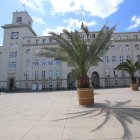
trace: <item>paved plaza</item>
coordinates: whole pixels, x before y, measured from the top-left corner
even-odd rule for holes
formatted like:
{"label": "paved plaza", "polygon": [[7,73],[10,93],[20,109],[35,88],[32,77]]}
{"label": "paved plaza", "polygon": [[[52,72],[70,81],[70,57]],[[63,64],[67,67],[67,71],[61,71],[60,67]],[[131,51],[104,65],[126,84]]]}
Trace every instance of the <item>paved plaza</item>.
{"label": "paved plaza", "polygon": [[131,91],[130,88],[117,88],[115,89],[104,89],[94,90],[95,98],[95,104],[91,106],[83,107],[78,105],[78,99],[76,91],[57,91],[46,92],[12,93],[2,93],[0,96],[0,140],[124,140],[140,140],[140,91]]}

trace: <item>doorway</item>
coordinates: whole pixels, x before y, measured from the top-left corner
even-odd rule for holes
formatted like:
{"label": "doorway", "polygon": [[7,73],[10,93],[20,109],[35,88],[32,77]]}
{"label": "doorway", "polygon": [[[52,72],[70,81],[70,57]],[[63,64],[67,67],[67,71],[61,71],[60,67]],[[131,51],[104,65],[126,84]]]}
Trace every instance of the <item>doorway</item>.
{"label": "doorway", "polygon": [[15,85],[15,79],[13,78],[9,78],[9,88],[10,90],[14,89]]}

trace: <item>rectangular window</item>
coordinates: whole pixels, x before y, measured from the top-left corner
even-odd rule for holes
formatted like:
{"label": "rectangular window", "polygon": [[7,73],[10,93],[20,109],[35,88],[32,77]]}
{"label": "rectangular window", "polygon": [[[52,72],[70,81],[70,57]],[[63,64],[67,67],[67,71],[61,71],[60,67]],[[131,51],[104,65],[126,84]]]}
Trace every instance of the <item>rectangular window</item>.
{"label": "rectangular window", "polygon": [[27,59],[26,62],[26,66],[28,67],[30,63],[29,59]]}
{"label": "rectangular window", "polygon": [[35,79],[38,79],[38,72],[39,71],[35,70]]}
{"label": "rectangular window", "polygon": [[119,47],[120,51],[123,51],[123,46],[120,45]]}
{"label": "rectangular window", "polygon": [[109,57],[107,56],[105,56],[105,63],[109,63]]}
{"label": "rectangular window", "polygon": [[8,65],[9,70],[15,70],[16,68],[16,62],[9,62]]}
{"label": "rectangular window", "polygon": [[106,85],[107,87],[110,86],[110,80],[106,80]]}
{"label": "rectangular window", "polygon": [[29,71],[26,71],[24,75],[25,79],[28,80],[29,78]]}
{"label": "rectangular window", "polygon": [[11,43],[10,47],[13,48],[17,48],[18,47],[18,43]]}
{"label": "rectangular window", "polygon": [[60,65],[60,60],[56,60],[56,65]]}
{"label": "rectangular window", "polygon": [[16,20],[16,22],[22,22],[22,17],[17,17]]}
{"label": "rectangular window", "polygon": [[138,36],[136,35],[134,35],[134,39],[137,40],[138,38]]}
{"label": "rectangular window", "polygon": [[118,73],[115,69],[114,72],[114,77],[118,77]]}
{"label": "rectangular window", "polygon": [[121,36],[118,36],[118,40],[121,40]]}
{"label": "rectangular window", "polygon": [[121,62],[125,61],[123,60],[123,56],[120,56],[120,62]]}
{"label": "rectangular window", "polygon": [[44,65],[45,67],[46,63],[46,59],[44,58],[42,58],[42,65]]}
{"label": "rectangular window", "polygon": [[118,80],[115,80],[115,86],[118,86]]}
{"label": "rectangular window", "polygon": [[125,76],[125,72],[123,71],[121,71],[121,75],[123,79]]}
{"label": "rectangular window", "polygon": [[27,44],[30,44],[30,40],[27,40]]}
{"label": "rectangular window", "polygon": [[116,61],[116,56],[112,56],[112,62],[115,63]]}
{"label": "rectangular window", "polygon": [[111,46],[112,51],[116,50],[115,49],[114,45]]}
{"label": "rectangular window", "polygon": [[128,40],[128,35],[126,35],[125,38],[125,40]]}
{"label": "rectangular window", "polygon": [[56,70],[56,79],[60,79],[60,70]]}
{"label": "rectangular window", "polygon": [[53,60],[49,59],[48,63],[49,65],[53,65]]}
{"label": "rectangular window", "polygon": [[110,70],[108,69],[106,69],[106,77],[110,77]]}
{"label": "rectangular window", "polygon": [[49,79],[52,79],[53,75],[53,71],[51,70],[49,70]]}
{"label": "rectangular window", "polygon": [[139,46],[140,45],[136,44],[135,45],[136,50],[139,50]]}
{"label": "rectangular window", "polygon": [[45,70],[43,70],[42,73],[42,78],[45,78]]}
{"label": "rectangular window", "polygon": [[37,39],[36,42],[37,45],[39,43],[39,39]]}
{"label": "rectangular window", "polygon": [[46,44],[46,39],[43,39],[43,44]]}
{"label": "rectangular window", "polygon": [[126,50],[129,50],[129,45],[126,45]]}
{"label": "rectangular window", "polygon": [[129,55],[127,55],[126,59],[129,60],[131,59],[131,56]]}
{"label": "rectangular window", "polygon": [[33,64],[36,66],[40,65],[39,64],[39,59],[37,58],[35,58]]}
{"label": "rectangular window", "polygon": [[137,61],[139,61],[140,63],[140,55],[137,55]]}

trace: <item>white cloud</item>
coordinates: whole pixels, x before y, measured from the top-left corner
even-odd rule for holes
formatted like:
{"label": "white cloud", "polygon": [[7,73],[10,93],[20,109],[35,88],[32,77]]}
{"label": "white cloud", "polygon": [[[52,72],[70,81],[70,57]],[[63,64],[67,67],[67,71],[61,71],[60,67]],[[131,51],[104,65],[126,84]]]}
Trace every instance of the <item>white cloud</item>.
{"label": "white cloud", "polygon": [[94,21],[90,22],[84,21],[81,21],[77,19],[69,18],[70,19],[65,20],[67,19],[63,20],[66,25],[67,26],[58,26],[50,28],[46,28],[43,32],[42,34],[43,36],[48,35],[49,35],[49,32],[54,31],[56,33],[62,33],[63,29],[67,29],[69,31],[74,31],[76,29],[80,29],[81,27],[82,22],[86,25],[89,26],[94,26],[98,24]]}
{"label": "white cloud", "polygon": [[55,31],[53,32],[60,34],[58,33],[62,33],[63,29],[66,29],[70,31],[71,29],[67,26],[57,26],[55,27],[47,28],[43,31],[42,35],[44,36],[48,36],[49,34],[49,32]]}
{"label": "white cloud", "polygon": [[46,25],[45,21],[42,19],[43,18],[33,16],[32,18],[34,22],[44,25]]}
{"label": "white cloud", "polygon": [[127,28],[130,30],[136,28],[139,26],[140,26],[140,17],[135,16],[134,15],[131,19],[132,24]]}
{"label": "white cloud", "polygon": [[125,0],[60,0],[62,1],[56,0],[49,0],[52,6],[52,9],[53,13],[59,13],[63,14],[73,12],[77,12],[75,13],[83,11],[88,13],[93,16],[96,16],[101,18],[105,18],[109,16],[118,10],[118,6]]}
{"label": "white cloud", "polygon": [[76,29],[81,27],[82,22],[86,25],[89,26],[95,26],[97,23],[94,21],[90,22],[84,21],[81,21],[77,19],[69,18],[68,20],[64,20],[64,21],[67,25],[69,28],[73,30],[73,28]]}
{"label": "white cloud", "polygon": [[44,14],[45,11],[43,7],[43,5],[46,0],[20,0],[21,2],[21,3],[25,4],[25,7],[29,7],[31,10],[43,12]]}

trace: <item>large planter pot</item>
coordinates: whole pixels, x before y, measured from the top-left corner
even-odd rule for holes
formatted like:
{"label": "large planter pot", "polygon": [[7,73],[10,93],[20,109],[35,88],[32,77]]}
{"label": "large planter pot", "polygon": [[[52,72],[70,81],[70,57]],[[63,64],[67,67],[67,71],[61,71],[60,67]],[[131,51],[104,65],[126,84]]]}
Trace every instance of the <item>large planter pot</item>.
{"label": "large planter pot", "polygon": [[133,91],[138,91],[139,89],[139,87],[137,83],[131,83],[130,86]]}
{"label": "large planter pot", "polygon": [[79,99],[79,105],[89,105],[94,104],[94,96],[93,89],[91,88],[77,88],[77,92]]}

